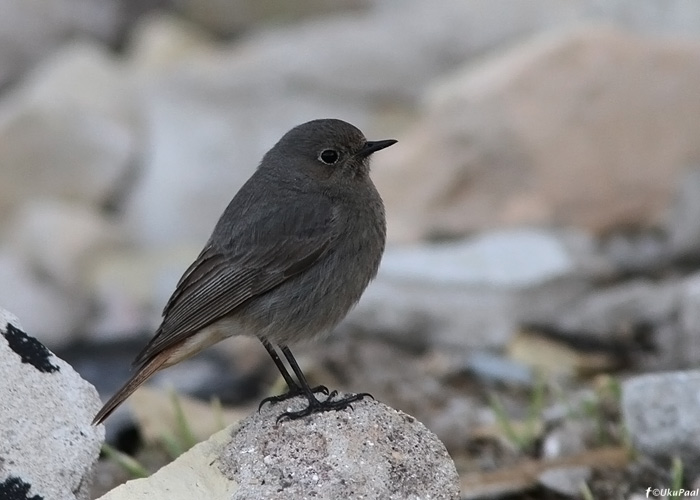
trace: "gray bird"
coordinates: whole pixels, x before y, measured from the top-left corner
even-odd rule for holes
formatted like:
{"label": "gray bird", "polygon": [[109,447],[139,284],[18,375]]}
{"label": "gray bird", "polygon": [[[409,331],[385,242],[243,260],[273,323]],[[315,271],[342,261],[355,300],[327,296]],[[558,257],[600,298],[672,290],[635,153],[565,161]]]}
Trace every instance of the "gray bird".
{"label": "gray bird", "polygon": [[[385,247],[386,225],[382,200],[369,176],[369,158],[372,153],[395,144],[395,140],[367,141],[363,133],[351,124],[333,118],[309,121],[292,129],[265,155],[256,171],[235,196],[223,213],[203,250],[181,278],[163,311],[163,320],[155,335],[134,361],[135,373],[95,416],[93,423],[99,424],[155,372],[173,365],[230,336],[247,335],[259,337],[290,388],[284,395],[265,399],[261,404],[280,401],[298,395],[305,395],[309,405],[301,411],[283,413],[280,418],[296,419],[318,412],[341,409],[367,395],[357,394],[336,399],[335,391],[323,400],[317,399],[316,392],[329,393],[325,386],[311,388],[288,347],[290,343],[315,337],[333,328],[349,311],[375,276]],[[275,347],[283,353],[296,377],[296,382],[288,372]]]}

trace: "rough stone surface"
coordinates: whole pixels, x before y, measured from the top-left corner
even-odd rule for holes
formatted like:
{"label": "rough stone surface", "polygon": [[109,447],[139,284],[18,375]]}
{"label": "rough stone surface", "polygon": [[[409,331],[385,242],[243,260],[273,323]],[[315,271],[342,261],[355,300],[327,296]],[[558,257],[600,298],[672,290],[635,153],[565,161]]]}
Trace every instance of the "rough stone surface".
{"label": "rough stone surface", "polygon": [[318,414],[298,420],[277,423],[277,418],[283,411],[301,409],[307,400],[298,398],[281,404],[267,405],[241,422],[215,434],[148,478],[130,481],[103,496],[99,500],[164,499],[173,500],[197,498],[247,500],[280,500],[310,498],[334,500],[345,498],[372,498],[392,500],[455,500],[459,498],[458,479],[455,467],[444,446],[430,431],[412,417],[370,399],[353,404],[354,409]]}
{"label": "rough stone surface", "polygon": [[700,157],[700,129],[694,126],[694,117],[700,114],[700,43],[693,40],[674,40],[637,37],[612,28],[588,27],[543,34],[479,65],[473,64],[433,87],[424,117],[398,144],[376,159],[373,175],[386,202],[391,240],[404,241],[432,236],[461,235],[496,225],[535,224],[569,225],[602,233],[620,227],[646,227],[663,222],[675,185],[676,174]]}
{"label": "rough stone surface", "polygon": [[234,478],[241,486],[232,498],[238,500],[308,498],[328,499],[355,498],[410,499],[459,499],[458,479],[454,464],[438,438],[412,417],[370,399],[354,404],[352,410],[324,413],[298,420],[276,423],[277,416],[288,408],[300,410],[307,402],[298,398],[285,403],[265,406],[243,422],[220,458],[219,466],[226,476]]}
{"label": "rough stone surface", "polygon": [[100,399],[95,389],[76,374],[70,366],[55,356],[38,341],[24,333],[15,317],[0,308],[0,413],[0,498],[87,500],[92,468],[98,457],[101,444],[104,438],[104,426],[91,426],[91,419],[100,406]]}
{"label": "rough stone surface", "polygon": [[636,376],[624,382],[622,388],[622,407],[625,427],[628,431],[634,445],[642,454],[662,459],[669,459],[678,455],[684,462],[684,473],[691,477],[700,471],[700,421],[697,417],[700,412],[700,371],[690,371],[658,373]]}

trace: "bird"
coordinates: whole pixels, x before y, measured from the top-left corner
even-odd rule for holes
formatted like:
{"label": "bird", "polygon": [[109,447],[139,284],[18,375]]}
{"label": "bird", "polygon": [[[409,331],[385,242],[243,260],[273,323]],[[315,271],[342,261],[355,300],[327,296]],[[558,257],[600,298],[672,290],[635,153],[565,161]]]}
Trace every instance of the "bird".
{"label": "bird", "polygon": [[[260,404],[274,403],[301,395],[309,402],[302,410],[283,412],[278,419],[299,419],[315,413],[343,409],[369,395],[362,393],[338,397],[337,391],[329,392],[325,386],[311,387],[288,346],[301,341],[321,337],[339,323],[356,303],[378,270],[386,243],[386,222],[383,201],[370,177],[370,155],[396,143],[394,139],[369,141],[358,128],[341,119],[315,119],[292,128],[264,155],[256,170],[235,195],[224,211],[200,254],[183,274],[163,310],[161,323],[152,338],[134,360],[134,373],[95,415],[93,425],[100,424],[143,383],[156,372],[175,364],[230,336],[245,335],[258,337],[289,387],[286,393],[264,399]],[[280,353],[285,357],[296,379],[287,370]],[[327,397],[318,399],[319,392]]]}

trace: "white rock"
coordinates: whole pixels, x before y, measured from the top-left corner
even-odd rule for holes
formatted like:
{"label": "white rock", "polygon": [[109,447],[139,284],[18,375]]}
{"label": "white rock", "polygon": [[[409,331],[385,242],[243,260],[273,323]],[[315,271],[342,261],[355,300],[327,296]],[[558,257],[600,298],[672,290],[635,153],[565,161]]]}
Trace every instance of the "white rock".
{"label": "white rock", "polygon": [[44,280],[31,269],[24,257],[9,251],[0,251],[0,303],[11,309],[24,318],[23,322],[28,330],[36,333],[37,338],[52,348],[58,348],[73,339],[88,315],[89,303],[86,297],[74,291],[70,293],[54,286]]}
{"label": "white rock", "polygon": [[0,497],[15,498],[19,491],[26,490],[24,498],[64,499],[88,500],[92,468],[98,458],[101,444],[104,439],[104,426],[91,426],[91,419],[100,406],[100,400],[95,388],[86,382],[67,364],[56,357],[35,339],[25,334],[13,316],[0,309],[0,423],[0,464]]}
{"label": "white rock", "polygon": [[100,51],[86,45],[76,45],[67,48],[36,70],[25,86],[7,96],[0,105],[0,209],[6,214],[20,202],[36,197],[60,198],[100,205],[111,202],[118,196],[130,168],[136,145],[135,132],[126,111],[123,81],[114,64]]}
{"label": "white rock", "polygon": [[684,463],[684,473],[691,477],[699,472],[700,456],[700,422],[697,417],[700,412],[700,371],[692,370],[681,372],[655,373],[633,377],[622,383],[622,407],[625,426],[636,449],[643,454],[662,459],[680,457]]}
{"label": "white rock", "polygon": [[18,212],[8,236],[8,243],[18,255],[21,255],[32,269],[41,274],[55,286],[69,290],[74,290],[83,285],[91,263],[98,254],[119,244],[120,240],[116,227],[93,208],[55,200],[29,202],[22,205]]}

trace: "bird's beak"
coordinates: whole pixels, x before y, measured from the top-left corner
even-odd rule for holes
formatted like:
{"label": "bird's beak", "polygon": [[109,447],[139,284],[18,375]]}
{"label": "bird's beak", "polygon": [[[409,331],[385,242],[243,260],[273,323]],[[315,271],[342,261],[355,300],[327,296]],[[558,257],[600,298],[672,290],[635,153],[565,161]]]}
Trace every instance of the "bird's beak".
{"label": "bird's beak", "polygon": [[357,152],[356,157],[364,158],[370,155],[375,152],[388,147],[396,143],[398,141],[393,139],[388,139],[390,140],[370,141],[366,142],[364,146]]}

